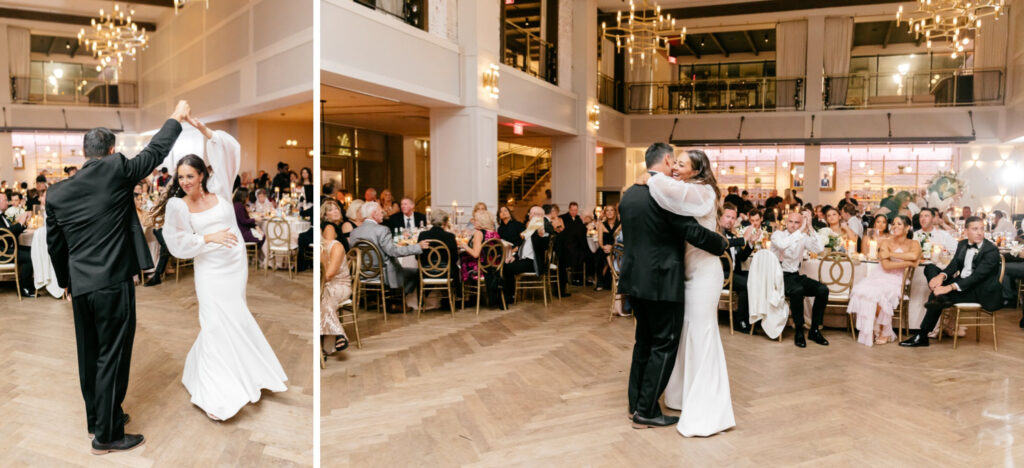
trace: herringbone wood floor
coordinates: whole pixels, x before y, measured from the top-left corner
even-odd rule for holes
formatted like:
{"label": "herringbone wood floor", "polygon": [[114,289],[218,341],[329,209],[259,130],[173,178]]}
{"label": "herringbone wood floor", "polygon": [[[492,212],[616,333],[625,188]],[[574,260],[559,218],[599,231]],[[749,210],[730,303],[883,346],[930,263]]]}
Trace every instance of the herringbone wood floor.
{"label": "herringbone wood floor", "polygon": [[189,395],[180,382],[184,359],[199,330],[193,279],[189,268],[175,285],[173,277],[159,286],[137,289],[137,324],[129,388],[124,407],[132,417],[127,432],[145,434],[146,445],[128,453],[91,456],[83,405],[78,383],[74,327],[70,303],[43,296],[18,302],[12,284],[0,284],[0,466],[288,466],[311,466],[313,462],[313,421],[312,274],[303,273],[290,280],[286,272],[249,274],[248,304],[289,378],[287,392],[278,393],[264,391],[260,403],[247,406],[228,422],[214,422],[189,402]]}
{"label": "herringbone wood floor", "polygon": [[858,344],[843,330],[826,330],[831,346],[796,349],[789,329],[782,344],[760,336],[729,335],[727,326],[720,327],[728,363],[737,428],[710,438],[683,438],[672,428],[633,430],[626,418],[626,385],[632,345],[633,321],[623,318],[607,321],[609,293],[573,287],[573,296],[545,309],[538,302],[528,302],[506,311],[459,311],[454,320],[446,312],[431,312],[418,319],[391,315],[386,327],[375,312],[362,315],[363,347],[330,357],[321,377],[321,459],[325,466],[701,466],[1010,466],[1024,460],[1024,398],[1024,331],[1017,327],[1021,311],[1005,309],[999,313],[999,352],[992,351],[990,336],[975,344],[973,334],[954,351],[950,339],[921,349],[905,349],[892,344],[868,348]]}

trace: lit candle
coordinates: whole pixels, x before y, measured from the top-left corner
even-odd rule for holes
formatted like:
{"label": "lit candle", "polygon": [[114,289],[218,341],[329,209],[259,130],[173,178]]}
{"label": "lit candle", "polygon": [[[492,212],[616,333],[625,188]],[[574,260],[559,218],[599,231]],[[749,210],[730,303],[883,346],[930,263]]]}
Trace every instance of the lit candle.
{"label": "lit candle", "polygon": [[771,241],[769,240],[768,239],[765,243],[765,247],[766,249],[770,249],[771,247]]}
{"label": "lit candle", "polygon": [[869,248],[868,257],[873,259],[877,257],[878,246],[876,240],[872,239],[869,243]]}
{"label": "lit candle", "polygon": [[431,207],[429,206],[427,206],[425,210],[427,218],[428,216],[428,219],[431,213]]}
{"label": "lit candle", "polygon": [[938,256],[941,252],[942,248],[941,246],[936,244],[932,246],[932,255],[934,256]]}

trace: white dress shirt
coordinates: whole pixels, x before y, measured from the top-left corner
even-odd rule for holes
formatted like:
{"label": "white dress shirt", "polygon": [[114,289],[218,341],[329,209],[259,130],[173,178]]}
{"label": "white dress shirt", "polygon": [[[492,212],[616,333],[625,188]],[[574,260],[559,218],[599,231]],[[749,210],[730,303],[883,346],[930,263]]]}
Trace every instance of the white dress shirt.
{"label": "white dress shirt", "polygon": [[407,216],[403,215],[403,227],[408,228],[413,228],[417,227],[415,221],[414,217],[413,215],[409,215]]}
{"label": "white dress shirt", "polygon": [[791,233],[787,230],[780,230],[773,233],[771,237],[771,250],[779,259],[784,273],[795,273],[799,271],[800,266],[805,249],[815,253],[819,253],[823,251],[824,247],[817,235],[809,235],[801,231]]}
{"label": "white dress shirt", "polygon": [[856,216],[852,216],[847,222],[849,228],[859,237],[863,237],[864,230],[862,221],[860,217]]}
{"label": "white dress shirt", "polygon": [[922,230],[918,231],[913,235],[914,240],[921,241],[921,234],[928,235],[932,244],[942,246],[947,252],[954,253],[956,250],[958,242],[948,231],[936,228],[934,226],[928,231]]}

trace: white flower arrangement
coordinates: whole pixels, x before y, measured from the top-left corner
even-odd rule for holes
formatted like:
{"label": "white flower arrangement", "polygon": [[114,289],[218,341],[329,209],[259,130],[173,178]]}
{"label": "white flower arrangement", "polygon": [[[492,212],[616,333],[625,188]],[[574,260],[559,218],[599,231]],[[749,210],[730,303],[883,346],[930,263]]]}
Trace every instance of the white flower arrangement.
{"label": "white flower arrangement", "polygon": [[7,218],[10,223],[15,223],[20,216],[26,212],[23,208],[12,206],[5,211],[3,215]]}
{"label": "white flower arrangement", "polygon": [[816,232],[822,245],[826,248],[837,249],[840,245],[840,236],[828,227],[823,227]]}

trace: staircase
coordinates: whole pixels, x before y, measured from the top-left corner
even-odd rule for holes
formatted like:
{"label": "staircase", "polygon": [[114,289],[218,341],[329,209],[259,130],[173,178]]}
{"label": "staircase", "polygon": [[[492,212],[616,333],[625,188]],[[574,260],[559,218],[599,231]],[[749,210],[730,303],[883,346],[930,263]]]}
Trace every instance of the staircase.
{"label": "staircase", "polygon": [[510,198],[516,200],[517,206],[539,194],[542,199],[544,195],[542,185],[546,186],[549,182],[551,166],[550,150],[521,147],[510,149],[498,156],[499,165],[498,200],[503,204]]}

